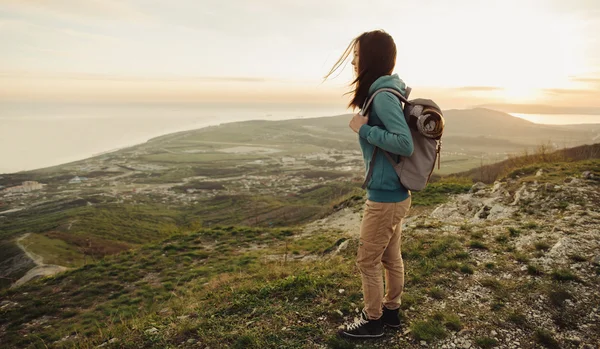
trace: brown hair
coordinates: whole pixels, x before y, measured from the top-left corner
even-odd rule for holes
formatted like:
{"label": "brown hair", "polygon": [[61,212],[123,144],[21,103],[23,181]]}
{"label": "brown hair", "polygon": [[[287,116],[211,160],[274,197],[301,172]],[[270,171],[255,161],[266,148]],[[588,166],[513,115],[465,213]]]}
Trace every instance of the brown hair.
{"label": "brown hair", "polygon": [[393,39],[389,34],[382,30],[377,30],[366,32],[351,41],[349,45],[342,55],[325,77],[326,79],[342,66],[354,49],[355,45],[359,43],[359,50],[358,75],[350,85],[355,87],[350,93],[353,93],[353,97],[349,104],[353,109],[361,107],[368,97],[370,87],[379,77],[391,74],[395,66],[396,56],[396,46]]}

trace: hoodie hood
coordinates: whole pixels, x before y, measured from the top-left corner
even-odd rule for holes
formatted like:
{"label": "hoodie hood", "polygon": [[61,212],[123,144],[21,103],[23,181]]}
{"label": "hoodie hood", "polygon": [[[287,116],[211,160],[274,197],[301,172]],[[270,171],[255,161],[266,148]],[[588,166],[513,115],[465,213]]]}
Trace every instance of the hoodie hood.
{"label": "hoodie hood", "polygon": [[377,90],[384,88],[391,88],[399,92],[404,96],[406,96],[406,85],[403,80],[399,78],[397,74],[391,75],[385,75],[380,77],[373,83],[369,89],[369,95],[373,94]]}

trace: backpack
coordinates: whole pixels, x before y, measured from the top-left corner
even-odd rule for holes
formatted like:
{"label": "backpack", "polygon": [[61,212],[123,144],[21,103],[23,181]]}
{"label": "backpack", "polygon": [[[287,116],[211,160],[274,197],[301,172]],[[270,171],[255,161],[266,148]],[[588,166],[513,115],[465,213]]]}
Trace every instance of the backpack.
{"label": "backpack", "polygon": [[[388,88],[383,88],[375,91],[365,103],[360,114],[365,115],[377,94],[383,92],[389,92],[398,97],[403,105],[404,116],[411,132],[414,146],[414,151],[410,158],[392,154],[378,147],[375,147],[368,174],[361,188],[365,189],[372,176],[374,162],[378,151],[383,151],[387,158],[394,168],[402,185],[410,191],[419,191],[425,188],[435,167],[436,159],[440,169],[440,153],[442,143],[441,139],[445,125],[445,121],[441,109],[434,101],[427,99],[406,100],[411,90],[407,87],[406,97],[394,89]],[[399,162],[395,161],[394,156],[399,158]]]}

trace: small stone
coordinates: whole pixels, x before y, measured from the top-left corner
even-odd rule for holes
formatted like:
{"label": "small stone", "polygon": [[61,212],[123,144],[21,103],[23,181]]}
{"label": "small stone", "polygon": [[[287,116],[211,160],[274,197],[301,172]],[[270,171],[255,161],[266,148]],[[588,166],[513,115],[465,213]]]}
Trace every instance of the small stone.
{"label": "small stone", "polygon": [[338,309],[334,311],[341,316],[343,316],[344,315],[342,311]]}
{"label": "small stone", "polygon": [[284,326],[284,327],[281,328],[281,331],[284,331],[288,328]]}
{"label": "small stone", "polygon": [[164,308],[159,311],[159,314],[164,316],[168,316],[172,314],[172,310],[169,308]]}
{"label": "small stone", "polygon": [[113,338],[109,340],[108,343],[112,344],[117,342],[119,341],[118,338]]}
{"label": "small stone", "polygon": [[492,330],[491,333],[492,336],[496,336],[497,334],[498,333],[494,330]]}
{"label": "small stone", "polygon": [[194,344],[196,341],[196,339],[192,338],[191,338],[187,340],[187,343],[190,344]]}
{"label": "small stone", "polygon": [[342,294],[346,291],[344,289],[340,289],[337,291],[341,294]]}
{"label": "small stone", "polygon": [[151,328],[146,330],[145,332],[146,334],[150,334],[150,335],[158,333],[158,329],[154,327]]}
{"label": "small stone", "polygon": [[180,320],[184,320],[189,318],[189,316],[187,315],[183,315],[181,316],[177,316],[177,319]]}
{"label": "small stone", "polygon": [[420,341],[420,345],[423,346],[427,346],[427,342],[425,341]]}
{"label": "small stone", "polygon": [[536,173],[536,175],[534,176],[538,177],[542,176],[544,171],[541,169],[539,169]]}
{"label": "small stone", "polygon": [[487,187],[486,184],[485,184],[481,182],[478,182],[472,186],[469,192],[470,193],[475,193],[481,190],[486,188]]}

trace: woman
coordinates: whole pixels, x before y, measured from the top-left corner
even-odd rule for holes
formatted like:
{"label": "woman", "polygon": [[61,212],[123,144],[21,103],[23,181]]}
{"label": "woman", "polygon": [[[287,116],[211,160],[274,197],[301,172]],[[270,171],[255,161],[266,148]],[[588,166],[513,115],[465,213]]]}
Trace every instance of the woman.
{"label": "woman", "polygon": [[[401,220],[406,216],[411,204],[410,192],[402,186],[393,167],[386,158],[383,151],[374,152],[376,147],[400,156],[410,156],[413,151],[412,137],[404,117],[400,101],[395,95],[389,92],[381,92],[376,95],[367,115],[355,114],[350,123],[350,128],[358,134],[367,174],[372,163],[373,172],[367,183],[367,199],[360,230],[360,238],[356,263],[361,274],[364,300],[364,307],[358,322],[346,325],[340,332],[343,337],[362,338],[382,337],[384,325],[396,328],[400,327],[399,311],[404,282],[404,270],[401,252]],[[355,109],[361,107],[374,91],[384,88],[391,88],[406,96],[406,85],[396,74],[392,75],[396,58],[396,47],[391,35],[379,30],[364,33],[353,40],[326,78],[343,65],[351,51],[354,55],[352,62],[356,77],[352,84],[354,88],[349,106]],[[385,296],[382,274],[382,263],[385,270]],[[370,162],[375,154],[374,163]]]}

